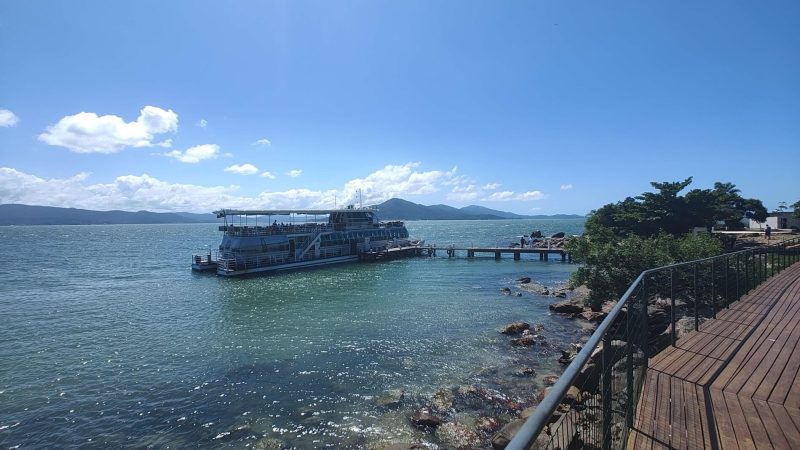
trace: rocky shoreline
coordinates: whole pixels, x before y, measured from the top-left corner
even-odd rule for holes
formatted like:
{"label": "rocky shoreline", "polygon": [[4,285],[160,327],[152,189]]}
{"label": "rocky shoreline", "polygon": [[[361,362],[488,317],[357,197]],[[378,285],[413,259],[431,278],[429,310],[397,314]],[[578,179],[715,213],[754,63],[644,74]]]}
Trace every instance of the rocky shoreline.
{"label": "rocky shoreline", "polygon": [[[513,368],[482,368],[469,375],[463,384],[441,387],[428,394],[412,394],[398,391],[388,392],[379,403],[381,407],[402,411],[409,432],[403,436],[383,438],[366,443],[365,447],[371,450],[404,450],[438,448],[466,450],[488,448],[503,449],[530,415],[552,385],[559,379],[560,370],[550,369],[540,373],[535,366],[535,358],[543,355],[553,362],[558,361],[564,366],[572,359],[565,359],[563,355],[572,354],[589,336],[600,316],[591,316],[583,306],[589,292],[585,287],[573,289],[566,284],[548,287],[525,277],[517,280],[515,288],[502,288],[500,295],[521,296],[525,293],[550,296],[563,300],[550,306],[551,312],[575,318],[580,338],[578,343],[551,342],[543,325],[521,321],[509,323],[496,331],[506,337],[507,351],[518,352],[520,356]],[[581,392],[577,391],[566,398],[577,402]],[[532,351],[540,352],[533,356]]]}

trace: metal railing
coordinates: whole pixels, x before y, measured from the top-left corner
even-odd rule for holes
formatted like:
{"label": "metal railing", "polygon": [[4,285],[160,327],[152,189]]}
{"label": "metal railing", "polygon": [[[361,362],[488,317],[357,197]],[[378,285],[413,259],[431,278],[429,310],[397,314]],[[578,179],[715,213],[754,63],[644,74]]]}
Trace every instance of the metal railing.
{"label": "metal railing", "polygon": [[686,333],[700,328],[703,321],[716,317],[717,312],[729,306],[773,275],[800,260],[800,238],[794,238],[780,243],[647,270],[640,274],[604,319],[506,448],[516,450],[533,448],[542,449],[594,448],[598,449],[625,448],[648,366],[648,359],[670,345],[675,346]]}

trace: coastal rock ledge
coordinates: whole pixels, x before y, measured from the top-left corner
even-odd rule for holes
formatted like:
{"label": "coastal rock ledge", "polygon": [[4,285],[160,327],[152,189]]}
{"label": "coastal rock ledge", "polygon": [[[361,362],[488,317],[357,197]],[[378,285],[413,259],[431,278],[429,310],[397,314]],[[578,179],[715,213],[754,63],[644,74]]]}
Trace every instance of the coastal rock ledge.
{"label": "coastal rock ledge", "polygon": [[521,322],[515,322],[505,326],[501,331],[502,334],[510,335],[514,335],[522,333],[526,330],[528,330],[532,327],[528,323],[520,321]]}

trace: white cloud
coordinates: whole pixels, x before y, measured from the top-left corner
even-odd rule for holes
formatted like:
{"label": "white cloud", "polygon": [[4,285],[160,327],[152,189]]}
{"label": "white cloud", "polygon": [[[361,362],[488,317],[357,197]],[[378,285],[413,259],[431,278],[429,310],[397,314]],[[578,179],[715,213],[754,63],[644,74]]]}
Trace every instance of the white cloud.
{"label": "white cloud", "polygon": [[196,124],[197,127],[204,129],[206,128],[208,124],[207,120],[203,119],[200,119]]}
{"label": "white cloud", "polygon": [[12,127],[16,126],[19,121],[18,117],[11,111],[4,109],[0,109],[0,127]]}
{"label": "white cloud", "polygon": [[276,177],[275,175],[268,171],[262,172],[260,176],[263,177],[270,179],[275,179]]}
{"label": "white cloud", "polygon": [[285,174],[290,177],[295,178],[299,177],[302,173],[302,170],[296,169],[292,170],[291,170]]}
{"label": "white cloud", "polygon": [[447,199],[457,201],[469,201],[477,199],[481,194],[477,189],[476,191],[476,186],[471,184],[466,186],[454,186],[451,192],[447,194]]}
{"label": "white cloud", "polygon": [[514,196],[514,192],[510,191],[502,191],[500,192],[494,192],[484,199],[486,201],[507,201],[512,200]]}
{"label": "white cloud", "polygon": [[455,175],[452,171],[416,171],[417,163],[409,163],[404,165],[388,165],[364,177],[347,181],[341,189],[315,190],[301,188],[274,192],[265,191],[251,196],[238,195],[239,186],[209,186],[175,183],[157,179],[146,174],[120,176],[108,183],[89,184],[89,173],[80,173],[72,177],[63,179],[47,179],[8,168],[0,167],[0,203],[17,203],[102,210],[118,209],[132,211],[138,210],[207,212],[221,208],[261,209],[308,208],[332,208],[335,198],[339,205],[358,202],[358,188],[362,190],[363,203],[367,205],[379,203],[393,197],[399,197],[436,192]]}
{"label": "white cloud", "polygon": [[162,154],[166,156],[174,158],[181,162],[188,163],[197,163],[203,160],[212,159],[216,159],[219,155],[219,146],[215,144],[204,144],[192,147],[183,152],[176,150]]}
{"label": "white cloud", "polygon": [[243,175],[251,175],[256,173],[260,170],[255,166],[246,162],[245,164],[235,164],[230,166],[224,169],[225,172],[233,173]]}
{"label": "white cloud", "polygon": [[546,198],[546,194],[542,192],[537,190],[538,191],[529,191],[518,195],[516,199],[526,201],[529,200],[540,200]]}
{"label": "white cloud", "polygon": [[388,165],[370,174],[362,179],[355,179],[346,183],[343,190],[337,197],[341,203],[353,203],[359,200],[359,189],[361,193],[361,197],[365,205],[380,203],[390,198],[411,195],[421,195],[436,192],[440,189],[440,185],[447,185],[455,175],[456,167],[448,171],[438,171],[418,172],[413,170],[421,164],[416,162],[402,165]]}
{"label": "white cloud", "polygon": [[573,188],[573,185],[571,184],[563,184],[560,186],[560,190],[568,190]]}
{"label": "white cloud", "polygon": [[255,141],[253,145],[258,145],[271,146],[271,141],[265,138],[263,138],[256,141]]}
{"label": "white cloud", "polygon": [[490,183],[483,186],[482,185],[482,189],[492,191],[497,189],[502,185],[498,183]]}
{"label": "white cloud", "polygon": [[126,123],[122,118],[114,115],[99,116],[95,113],[85,112],[63,117],[56,124],[49,126],[45,132],[39,135],[38,139],[50,145],[61,146],[78,153],[115,153],[127,147],[148,147],[155,146],[170,147],[172,141],[168,139],[159,143],[153,142],[155,135],[177,131],[178,123],[178,115],[171,110],[166,110],[152,106],[145,106],[141,111],[136,121]]}

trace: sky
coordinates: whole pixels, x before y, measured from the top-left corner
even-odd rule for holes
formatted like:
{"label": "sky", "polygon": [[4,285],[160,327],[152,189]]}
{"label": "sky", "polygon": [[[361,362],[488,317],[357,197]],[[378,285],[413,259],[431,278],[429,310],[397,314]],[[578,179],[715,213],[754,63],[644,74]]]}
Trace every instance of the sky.
{"label": "sky", "polygon": [[800,2],[790,1],[457,1],[132,1],[0,1],[0,202],[97,209],[208,212],[221,208],[329,208],[354,203],[375,204],[395,196],[421,204],[477,205],[524,214],[584,213],[651,189],[650,181],[679,181],[693,175],[692,188],[711,188],[715,181],[733,182],[745,197],[760,198],[769,209],[800,199]]}

